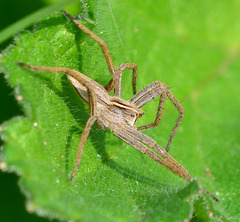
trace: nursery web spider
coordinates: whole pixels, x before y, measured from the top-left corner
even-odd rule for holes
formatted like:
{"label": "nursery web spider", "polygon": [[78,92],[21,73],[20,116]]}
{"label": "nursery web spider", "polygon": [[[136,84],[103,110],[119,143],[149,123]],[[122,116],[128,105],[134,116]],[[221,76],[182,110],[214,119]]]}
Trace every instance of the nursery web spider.
{"label": "nursery web spider", "polygon": [[[70,181],[73,179],[80,164],[84,146],[89,134],[91,127],[95,123],[103,130],[109,127],[112,132],[119,138],[138,150],[164,166],[179,176],[190,182],[193,178],[184,167],[168,154],[169,147],[184,115],[184,111],[181,105],[167,86],[163,82],[156,81],[136,93],[137,64],[133,63],[124,63],[115,69],[106,43],[91,31],[72,17],[67,12],[63,11],[64,14],[79,28],[88,35],[101,46],[104,55],[112,78],[104,88],[103,86],[78,71],[63,67],[34,66],[19,62],[18,64],[32,70],[52,72],[61,72],[67,74],[69,80],[81,98],[90,108],[90,115],[80,139],[75,165],[74,169],[71,176]],[[162,117],[164,106],[167,96],[180,113],[169,139],[166,149],[164,149],[151,138],[138,131],[151,128],[159,125]],[[138,127],[135,126],[136,120],[144,114],[143,110],[140,108],[143,106],[160,95],[160,100],[156,117],[154,123]],[[126,101],[121,98],[122,84],[122,72],[127,69],[131,69],[133,72],[132,82],[134,95],[130,100]],[[215,200],[218,201],[216,197],[210,193],[203,187],[201,188]],[[110,96],[109,93],[114,89],[114,96]],[[153,148],[156,152],[150,149],[148,148]]]}

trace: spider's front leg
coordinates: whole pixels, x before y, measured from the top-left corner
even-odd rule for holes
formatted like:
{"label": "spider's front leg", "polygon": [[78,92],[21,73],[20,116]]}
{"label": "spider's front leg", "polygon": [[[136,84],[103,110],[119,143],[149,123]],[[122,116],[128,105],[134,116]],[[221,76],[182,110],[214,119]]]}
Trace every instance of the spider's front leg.
{"label": "spider's front leg", "polygon": [[133,63],[122,63],[116,70],[117,80],[116,84],[114,88],[114,96],[121,97],[122,87],[122,74],[124,70],[128,69],[132,69],[133,71],[132,81],[133,91],[134,96],[136,93],[136,88],[137,74],[138,68],[137,64]]}
{"label": "spider's front leg", "polygon": [[62,11],[75,25],[89,36],[96,42],[99,44],[101,48],[108,66],[109,71],[112,77],[112,78],[105,87],[105,89],[109,92],[111,92],[114,88],[115,85],[117,81],[117,77],[111,56],[107,45],[102,39],[95,34],[89,29],[75,19],[68,13],[66,11],[62,10]]}
{"label": "spider's front leg", "polygon": [[170,135],[170,137],[167,145],[166,150],[168,153],[173,137],[174,137],[179,126],[183,118],[184,114],[184,110],[179,101],[175,98],[173,94],[165,84],[161,82],[157,81],[156,81],[146,87],[133,96],[129,101],[134,104],[139,108],[143,106],[157,97],[160,96],[160,100],[156,117],[154,122],[153,123],[138,127],[137,130],[142,130],[152,128],[157,126],[160,124],[166,99],[166,97],[168,97],[177,109],[179,113],[179,116],[173,129]]}
{"label": "spider's front leg", "polygon": [[38,66],[29,65],[18,61],[18,65],[25,67],[32,70],[48,72],[57,73],[61,72],[67,74],[67,75],[72,77],[78,81],[78,82],[83,84],[88,89],[87,91],[89,99],[90,114],[91,116],[88,120],[81,136],[78,148],[75,165],[74,169],[71,175],[70,182],[73,179],[80,164],[84,146],[86,142],[90,131],[92,126],[95,122],[97,119],[97,109],[96,105],[97,103],[94,83],[87,77],[83,74],[78,71],[67,68],[61,67]]}
{"label": "spider's front leg", "polygon": [[136,94],[136,89],[137,69],[137,64],[133,63],[125,63],[121,65],[116,69],[114,67],[113,63],[107,44],[98,36],[82,24],[75,19],[68,13],[66,11],[62,10],[63,13],[80,29],[88,35],[95,41],[99,44],[105,57],[106,63],[107,61],[108,68],[112,77],[112,78],[105,87],[105,89],[109,92],[111,92],[114,88],[115,94],[115,96],[119,96],[120,98],[122,86],[122,71],[126,69],[133,69],[133,77],[132,81],[133,89],[133,93]]}
{"label": "spider's front leg", "polygon": [[75,175],[80,164],[83,151],[85,143],[86,143],[88,136],[92,126],[95,122],[96,121],[96,117],[95,116],[91,116],[88,120],[85,127],[80,139],[77,153],[76,158],[74,169],[72,173],[69,181],[71,182]]}

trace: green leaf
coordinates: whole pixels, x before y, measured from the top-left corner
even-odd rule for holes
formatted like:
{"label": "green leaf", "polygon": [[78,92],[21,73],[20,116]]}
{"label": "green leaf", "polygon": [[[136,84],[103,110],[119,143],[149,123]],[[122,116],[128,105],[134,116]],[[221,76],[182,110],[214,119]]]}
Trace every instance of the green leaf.
{"label": "green leaf", "polygon": [[[203,185],[220,198],[219,204],[202,195],[196,181],[188,184],[161,166],[112,135],[109,130],[102,131],[94,127],[85,146],[81,165],[73,182],[68,182],[74,163],[79,139],[86,122],[89,117],[88,110],[76,94],[64,74],[55,74],[30,71],[15,65],[19,61],[34,65],[56,66],[69,67],[80,71],[103,85],[109,81],[110,76],[100,48],[95,42],[78,29],[61,13],[54,14],[40,21],[35,27],[33,32],[23,31],[15,39],[15,45],[9,47],[3,54],[2,63],[7,81],[14,87],[16,97],[26,116],[15,118],[2,125],[2,137],[5,142],[2,157],[1,167],[7,166],[7,171],[14,171],[21,175],[21,186],[28,200],[27,209],[39,214],[68,220],[85,221],[180,221],[188,220],[197,221],[209,221],[230,218],[234,221],[239,218],[239,149],[239,105],[238,101],[239,87],[239,50],[240,18],[238,10],[239,3],[231,1],[212,2],[162,1],[154,4],[150,1],[120,1],[110,2],[118,26],[124,47],[122,47],[106,1],[91,1],[85,11],[84,18],[88,21],[95,21],[96,25],[81,21],[108,43],[115,67],[124,62],[135,62],[139,65],[138,90],[156,80],[162,81],[169,85],[176,97],[181,101],[186,113],[183,121],[170,149],[170,154],[184,166],[193,176],[197,176]],[[161,126],[144,132],[153,138],[164,147],[178,114],[172,104],[166,106]],[[156,114],[157,102],[153,101],[144,108],[145,114],[139,122],[139,125],[153,121]],[[123,78],[123,98],[128,99],[132,96],[130,85],[131,73],[126,71]]]}

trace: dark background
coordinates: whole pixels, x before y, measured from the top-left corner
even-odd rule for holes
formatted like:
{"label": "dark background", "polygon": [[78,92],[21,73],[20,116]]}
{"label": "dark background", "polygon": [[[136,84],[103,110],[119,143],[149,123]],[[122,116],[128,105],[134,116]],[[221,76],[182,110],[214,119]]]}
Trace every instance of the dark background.
{"label": "dark background", "polygon": [[[27,212],[25,208],[25,198],[19,188],[18,183],[19,177],[14,174],[8,173],[4,173],[0,171],[0,222],[25,221],[40,222],[49,221],[49,220]],[[1,31],[13,23],[35,11],[47,6],[48,4],[52,4],[50,0],[46,1],[42,0],[15,0],[11,1],[7,0],[1,0],[0,9],[0,29]],[[8,86],[1,72],[0,74],[0,125],[5,121],[15,116],[23,114],[14,97],[13,90],[12,88]],[[13,37],[0,44],[0,52],[13,42]],[[2,146],[2,142],[0,139],[0,147]],[[53,221],[58,221],[56,220],[50,220]]]}

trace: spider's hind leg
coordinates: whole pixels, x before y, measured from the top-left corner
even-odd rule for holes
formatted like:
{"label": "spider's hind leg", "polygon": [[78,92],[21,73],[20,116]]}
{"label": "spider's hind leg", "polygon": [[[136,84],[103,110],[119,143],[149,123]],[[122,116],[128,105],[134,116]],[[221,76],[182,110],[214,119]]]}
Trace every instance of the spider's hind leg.
{"label": "spider's hind leg", "polygon": [[[184,167],[180,164],[164,150],[161,146],[156,143],[153,139],[129,126],[124,126],[120,125],[122,126],[116,126],[114,130],[114,134],[118,137],[124,141],[144,154],[145,154],[168,169],[172,171],[172,172],[188,181],[192,181],[192,177]],[[157,151],[157,153],[148,148],[149,147]]]}

